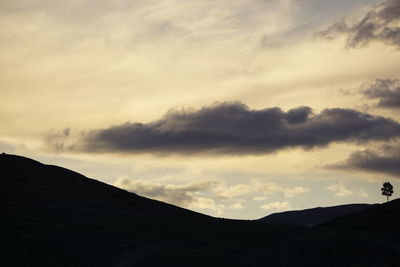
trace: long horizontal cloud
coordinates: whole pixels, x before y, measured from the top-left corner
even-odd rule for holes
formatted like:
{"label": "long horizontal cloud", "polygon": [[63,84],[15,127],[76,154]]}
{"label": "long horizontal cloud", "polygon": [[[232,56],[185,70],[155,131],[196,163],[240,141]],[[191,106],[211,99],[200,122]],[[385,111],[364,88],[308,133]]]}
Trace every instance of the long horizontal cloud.
{"label": "long horizontal cloud", "polygon": [[330,166],[330,168],[345,169],[351,169],[392,175],[400,178],[400,146],[387,145],[382,147],[376,151],[370,150],[366,150],[353,153],[345,162],[340,163]]}
{"label": "long horizontal cloud", "polygon": [[400,109],[400,81],[396,79],[377,79],[375,83],[371,85],[362,93],[371,99],[377,99],[379,107]]}
{"label": "long horizontal cloud", "polygon": [[378,140],[386,140],[400,136],[400,124],[393,120],[378,116],[371,115],[350,109],[326,109],[318,114],[313,114],[310,107],[299,107],[285,112],[278,108],[270,108],[259,110],[252,110],[242,103],[235,102],[233,103],[218,103],[208,106],[196,111],[171,111],[159,120],[148,124],[136,123],[127,123],[109,128],[90,131],[83,136],[81,141],[75,145],[75,149],[88,152],[113,152],[134,153],[145,152],[168,153],[181,153],[185,154],[196,153],[246,154],[269,153],[284,149],[299,147],[307,149],[315,147],[325,146],[333,142],[364,142]]}
{"label": "long horizontal cloud", "polygon": [[400,48],[400,0],[387,0],[374,7],[358,21],[354,23],[345,20],[335,23],[325,30],[318,33],[319,36],[328,39],[332,39],[340,35],[346,36],[347,40],[347,45],[351,47],[356,47],[365,45],[373,41],[379,41]]}

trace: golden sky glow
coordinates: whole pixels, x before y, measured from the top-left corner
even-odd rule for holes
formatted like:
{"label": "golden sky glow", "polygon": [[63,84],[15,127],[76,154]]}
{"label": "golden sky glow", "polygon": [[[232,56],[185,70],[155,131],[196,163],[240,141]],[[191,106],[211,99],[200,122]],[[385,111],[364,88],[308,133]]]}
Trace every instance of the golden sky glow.
{"label": "golden sky glow", "polygon": [[[375,5],[382,2],[370,0],[337,1],[319,0],[258,0],[216,1],[207,0],[131,1],[126,0],[0,1],[0,148],[7,152],[26,155],[37,159],[71,168],[84,174],[156,198],[213,215],[236,218],[256,218],[281,210],[357,202],[381,202],[379,187],[382,180],[391,180],[396,190],[400,174],[325,167],[345,162],[355,152],[368,149],[386,153],[382,145],[397,146],[398,134],[391,140],[374,139],[369,142],[333,141],[325,146],[308,149],[289,147],[272,153],[250,154],[216,154],[203,153],[192,155],[144,153],[113,151],[109,153],[70,150],[56,151],[49,145],[49,141],[72,145],[82,139],[82,134],[131,122],[149,123],[160,120],[171,109],[193,113],[216,102],[240,102],[255,110],[278,107],[285,111],[301,106],[309,106],[315,115],[328,108],[350,109],[399,121],[399,108],[377,107],[378,98],[370,98],[362,92],[380,79],[395,81],[400,77],[400,44],[378,36],[350,46],[348,40],[356,30],[355,25],[333,33],[335,38],[325,38],[319,34],[338,22],[345,21],[349,25],[360,20],[369,10],[376,10],[378,23],[387,23]],[[387,27],[398,27],[400,18],[398,13]],[[400,5],[399,1],[386,0],[383,6]],[[400,91],[399,83],[390,89]],[[394,161],[399,162],[399,155],[394,153]]]}

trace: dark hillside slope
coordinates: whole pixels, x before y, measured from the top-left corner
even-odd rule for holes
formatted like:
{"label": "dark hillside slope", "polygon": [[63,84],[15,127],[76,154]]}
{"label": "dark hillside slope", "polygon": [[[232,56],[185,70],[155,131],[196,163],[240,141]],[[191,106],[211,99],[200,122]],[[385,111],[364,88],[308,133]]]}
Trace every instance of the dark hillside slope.
{"label": "dark hillside slope", "polygon": [[[86,177],[80,174],[61,167],[46,165],[30,159],[14,155],[0,154],[0,265],[5,266],[113,266],[127,246],[131,250],[137,247],[145,246],[149,243],[162,243],[166,235],[173,235],[188,225],[205,221],[214,221],[214,218],[158,201],[145,198],[101,182]],[[172,227],[174,231],[168,231]]]}
{"label": "dark hillside slope", "polygon": [[163,214],[171,216],[184,216],[209,217],[198,213],[161,202],[145,198],[118,188],[86,177],[80,174],[61,167],[46,165],[30,159],[14,155],[0,154],[0,205],[7,206],[23,206],[27,208],[87,210],[110,212],[122,212],[134,214],[160,215]]}
{"label": "dark hillside slope", "polygon": [[370,231],[393,232],[400,232],[399,221],[400,223],[400,199],[396,199],[387,203],[376,205],[368,209],[358,212],[346,215],[335,219],[326,223],[322,225],[324,226],[337,227],[349,229],[353,229]]}
{"label": "dark hillside slope", "polygon": [[339,217],[355,212],[361,211],[374,206],[370,204],[347,204],[349,205],[344,205],[329,207],[321,207],[309,209],[292,211],[283,212],[279,213],[275,213],[258,220],[265,222],[281,224],[297,225],[310,226],[318,225],[332,220]]}

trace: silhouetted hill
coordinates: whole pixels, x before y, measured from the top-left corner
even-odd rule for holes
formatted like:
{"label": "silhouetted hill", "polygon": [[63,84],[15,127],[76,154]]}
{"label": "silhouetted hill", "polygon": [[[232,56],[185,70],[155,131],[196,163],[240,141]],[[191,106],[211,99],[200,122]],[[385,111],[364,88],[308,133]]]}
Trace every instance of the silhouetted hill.
{"label": "silhouetted hill", "polygon": [[[396,267],[400,261],[400,233],[394,232],[389,234],[375,231],[355,230],[348,227],[331,226],[317,227],[306,227],[268,223],[258,220],[252,221],[219,219],[207,216],[158,201],[150,200],[89,178],[61,167],[45,165],[30,159],[11,155],[0,155],[0,266],[15,267],[37,266],[46,267],[94,266],[98,267],[151,266],[175,267],[218,266],[240,267],[245,266],[291,267],[314,266],[375,266]],[[389,202],[389,213],[379,210],[375,214],[388,221],[398,218]],[[351,221],[361,224],[366,223],[353,216]],[[388,227],[398,227],[390,222]],[[368,219],[375,215],[368,213]]]}
{"label": "silhouetted hill", "polygon": [[339,217],[352,213],[364,210],[375,205],[367,204],[349,204],[347,205],[342,205],[330,207],[319,207],[310,209],[291,211],[276,213],[267,216],[258,220],[265,222],[280,224],[312,226],[318,225],[332,220]]}
{"label": "silhouetted hill", "polygon": [[14,155],[0,154],[0,197],[1,205],[18,206],[24,206],[32,208],[53,209],[62,209],[110,212],[122,212],[136,214],[180,216],[207,216],[198,213],[158,201],[145,198],[115,187],[86,177],[80,174],[67,169],[55,166],[42,164],[31,159]]}
{"label": "silhouetted hill", "polygon": [[340,217],[333,220],[322,225],[324,226],[337,227],[351,229],[374,231],[389,232],[400,232],[399,221],[400,223],[400,199],[396,199],[387,203],[375,205],[373,207],[357,212]]}

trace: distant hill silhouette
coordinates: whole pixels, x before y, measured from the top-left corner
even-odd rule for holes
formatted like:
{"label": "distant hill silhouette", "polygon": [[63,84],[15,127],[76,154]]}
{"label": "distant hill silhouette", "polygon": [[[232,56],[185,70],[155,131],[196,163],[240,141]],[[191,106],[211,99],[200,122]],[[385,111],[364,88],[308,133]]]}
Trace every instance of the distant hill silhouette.
{"label": "distant hill silhouette", "polygon": [[393,232],[400,232],[399,221],[400,223],[400,199],[396,199],[389,202],[383,204],[375,205],[373,207],[357,212],[352,213],[341,217],[336,218],[331,221],[325,223],[323,226],[337,227],[350,229],[365,230],[370,231]]}
{"label": "distant hill silhouette", "polygon": [[[309,227],[276,224],[262,221],[218,219],[161,202],[142,197],[86,177],[75,172],[59,167],[42,164],[30,159],[13,155],[0,155],[0,266],[18,266],[65,267],[75,266],[118,267],[130,266],[141,267],[157,266],[170,267],[219,267],[266,266],[270,267],[351,266],[396,267],[400,261],[400,233],[391,230],[398,227],[398,200],[392,202],[338,218],[321,226]],[[383,223],[386,227],[380,228]]]}
{"label": "distant hill silhouette", "polygon": [[346,205],[342,205],[330,207],[320,207],[302,210],[290,211],[278,213],[275,213],[259,219],[260,221],[279,224],[298,225],[309,226],[313,226],[321,224],[332,220],[339,217],[352,213],[361,211],[369,208],[375,206],[371,204],[350,204]]}

